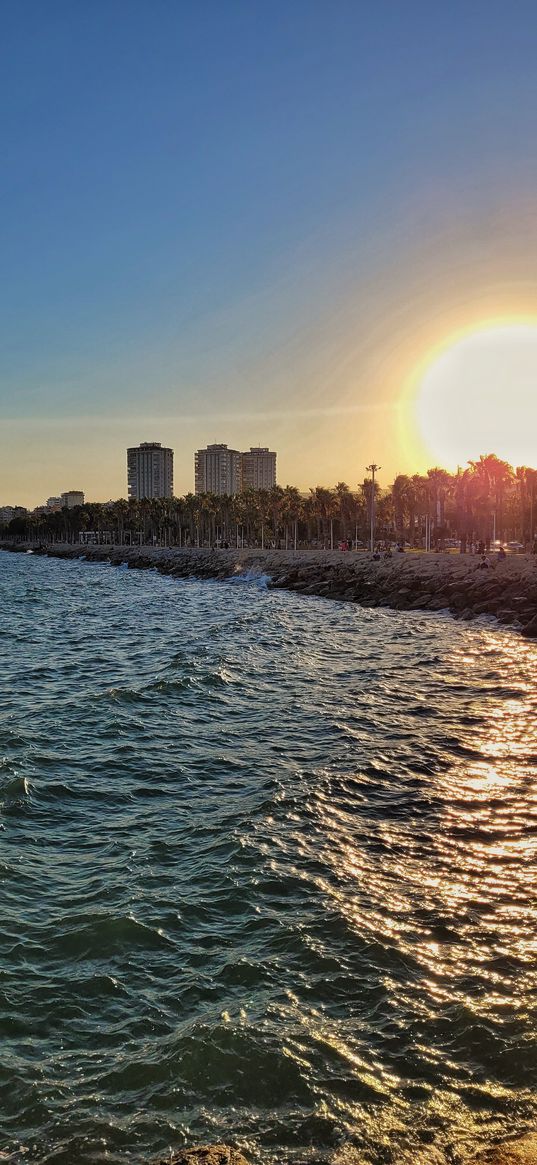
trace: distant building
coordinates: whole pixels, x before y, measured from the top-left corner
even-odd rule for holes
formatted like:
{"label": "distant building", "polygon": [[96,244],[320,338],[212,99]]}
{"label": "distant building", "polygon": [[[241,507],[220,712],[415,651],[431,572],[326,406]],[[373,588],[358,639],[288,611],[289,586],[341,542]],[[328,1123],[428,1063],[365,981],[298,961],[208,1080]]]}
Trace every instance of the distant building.
{"label": "distant building", "polygon": [[173,496],[173,449],[162,446],[159,442],[148,442],[127,449],[127,463],[128,495],[130,499],[169,498]]}
{"label": "distant building", "polygon": [[233,495],[240,492],[242,488],[242,454],[238,451],[230,448],[225,444],[211,444],[204,449],[198,450],[195,454],[195,493],[200,494],[208,492],[218,495]]}
{"label": "distant building", "polygon": [[4,524],[6,525],[15,518],[20,517],[25,517],[28,512],[26,508],[18,506],[13,507],[11,506],[0,507],[0,524]]}
{"label": "distant building", "polygon": [[51,512],[56,512],[62,509],[63,504],[64,506],[61,495],[57,497],[51,497],[47,499],[46,505],[46,509]]}
{"label": "distant building", "polygon": [[276,453],[271,451],[266,447],[251,447],[249,451],[242,454],[242,489],[271,489],[276,483]]}
{"label": "distant building", "polygon": [[72,490],[61,493],[61,507],[70,509],[75,507],[84,505],[85,501],[85,496],[82,491]]}

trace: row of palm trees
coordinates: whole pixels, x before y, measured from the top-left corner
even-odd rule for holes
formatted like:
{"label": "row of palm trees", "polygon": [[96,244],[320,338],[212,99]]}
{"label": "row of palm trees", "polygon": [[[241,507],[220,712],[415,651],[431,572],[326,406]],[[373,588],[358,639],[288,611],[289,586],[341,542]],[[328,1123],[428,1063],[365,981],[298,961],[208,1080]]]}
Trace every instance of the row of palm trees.
{"label": "row of palm trees", "polygon": [[13,519],[2,535],[41,541],[92,541],[124,544],[151,543],[179,546],[250,546],[292,548],[311,546],[333,548],[343,541],[355,545],[369,542],[373,487],[376,538],[415,545],[443,545],[447,539],[460,539],[463,550],[471,541],[516,540],[530,546],[537,532],[537,470],[526,467],[514,468],[491,453],[454,475],[436,466],[423,475],[398,474],[390,488],[383,490],[366,478],[354,490],[341,481],[333,489],[317,486],[305,496],[292,486],[256,490],[248,489],[235,496],[218,496],[208,493],[168,499],[120,500],[106,504],[95,503],[51,513],[37,512]]}

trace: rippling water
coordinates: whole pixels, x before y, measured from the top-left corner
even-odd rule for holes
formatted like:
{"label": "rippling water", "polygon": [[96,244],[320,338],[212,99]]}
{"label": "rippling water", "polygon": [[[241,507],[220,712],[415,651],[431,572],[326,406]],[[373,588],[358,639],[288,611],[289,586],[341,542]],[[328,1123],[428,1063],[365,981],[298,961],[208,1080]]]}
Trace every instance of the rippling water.
{"label": "rippling water", "polygon": [[143,1159],[184,1140],[234,1138],[251,1156],[280,1162],[354,1143],[375,1163],[409,1157],[459,1162],[469,1150],[527,1126],[536,1117],[537,909],[537,646],[509,632],[434,617],[374,610],[273,592],[254,584],[180,582],[147,573],[2,554],[0,565],[2,611],[0,729],[0,1103],[3,1148],[8,1160],[68,1163]]}

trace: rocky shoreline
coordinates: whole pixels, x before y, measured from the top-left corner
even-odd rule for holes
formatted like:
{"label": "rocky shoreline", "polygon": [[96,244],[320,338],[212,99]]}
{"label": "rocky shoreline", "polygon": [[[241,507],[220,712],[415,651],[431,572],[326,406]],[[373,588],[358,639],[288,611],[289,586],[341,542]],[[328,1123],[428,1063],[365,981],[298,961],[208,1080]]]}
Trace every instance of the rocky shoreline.
{"label": "rocky shoreline", "polygon": [[[152,1165],[249,1165],[248,1161],[239,1150],[230,1145],[222,1144],[198,1146],[187,1149],[180,1149],[165,1158],[161,1158]],[[467,1160],[466,1165],[537,1165],[537,1136],[529,1135],[490,1148]],[[371,1165],[371,1159],[362,1155],[360,1151],[347,1145],[329,1157],[328,1165]],[[399,1165],[440,1165],[440,1160],[433,1150],[426,1150],[426,1156],[418,1159],[414,1157],[401,1160]],[[317,1165],[326,1165],[326,1160],[317,1159]]]}
{"label": "rocky shoreline", "polygon": [[69,559],[83,558],[89,562],[106,562],[135,569],[157,569],[160,573],[180,578],[190,577],[224,579],[247,574],[269,576],[268,586],[304,594],[357,603],[363,606],[434,612],[446,611],[458,619],[469,620],[482,616],[491,616],[519,631],[528,638],[537,638],[537,557],[525,555],[507,557],[504,561],[489,560],[490,565],[484,568],[480,559],[469,555],[407,552],[375,561],[370,554],[335,551],[291,551],[142,547],[50,545],[35,547],[4,542],[0,546],[5,550],[34,553]]}

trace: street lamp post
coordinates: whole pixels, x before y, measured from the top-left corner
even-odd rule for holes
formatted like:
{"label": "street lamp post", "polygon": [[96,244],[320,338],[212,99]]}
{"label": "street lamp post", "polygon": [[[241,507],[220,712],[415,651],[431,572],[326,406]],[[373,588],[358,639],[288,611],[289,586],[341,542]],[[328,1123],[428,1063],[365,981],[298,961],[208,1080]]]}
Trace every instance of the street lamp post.
{"label": "street lamp post", "polygon": [[371,553],[375,552],[374,551],[375,523],[375,473],[382,468],[378,465],[374,463],[366,467],[366,471],[371,473],[372,482],[370,512],[370,545]]}

